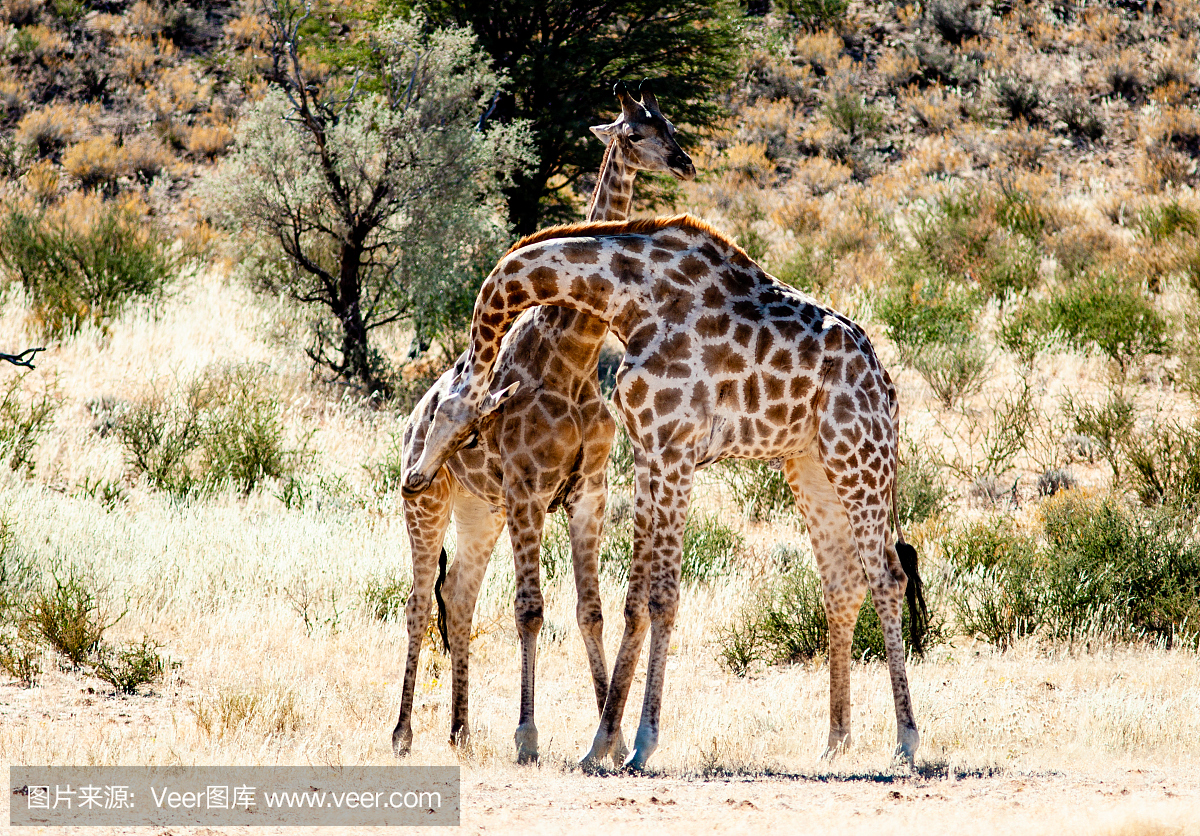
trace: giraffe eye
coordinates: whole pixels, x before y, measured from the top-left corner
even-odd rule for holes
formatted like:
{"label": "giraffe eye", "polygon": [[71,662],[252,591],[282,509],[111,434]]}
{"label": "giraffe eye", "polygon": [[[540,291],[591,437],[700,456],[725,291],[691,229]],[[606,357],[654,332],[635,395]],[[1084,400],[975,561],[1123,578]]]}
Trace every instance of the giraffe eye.
{"label": "giraffe eye", "polygon": [[479,437],[477,432],[473,432],[466,440],[461,449],[475,449],[478,445]]}
{"label": "giraffe eye", "polygon": [[641,141],[646,137],[644,137],[635,133],[634,134],[630,134],[628,138],[632,142],[636,143]]}

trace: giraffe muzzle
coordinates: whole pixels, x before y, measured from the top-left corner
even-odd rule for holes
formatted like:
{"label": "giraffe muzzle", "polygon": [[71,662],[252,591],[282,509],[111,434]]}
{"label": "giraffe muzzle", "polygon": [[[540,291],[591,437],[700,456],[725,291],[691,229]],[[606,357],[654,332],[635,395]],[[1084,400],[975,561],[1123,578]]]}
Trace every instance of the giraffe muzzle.
{"label": "giraffe muzzle", "polygon": [[695,178],[697,171],[690,157],[684,156],[671,159],[669,165],[671,172],[677,177],[683,180],[691,180]]}
{"label": "giraffe muzzle", "polygon": [[405,477],[401,487],[401,494],[404,499],[411,500],[415,499],[421,495],[429,486],[432,480],[422,474],[415,472],[411,472]]}

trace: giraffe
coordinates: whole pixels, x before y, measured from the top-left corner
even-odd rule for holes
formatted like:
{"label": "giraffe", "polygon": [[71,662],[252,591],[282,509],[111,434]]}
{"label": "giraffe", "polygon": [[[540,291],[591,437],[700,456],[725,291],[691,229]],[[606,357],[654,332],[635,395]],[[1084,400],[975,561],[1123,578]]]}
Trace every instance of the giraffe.
{"label": "giraffe", "polygon": [[[464,743],[468,735],[468,659],[470,630],[478,592],[495,543],[507,521],[514,554],[526,573],[519,578],[516,617],[522,650],[521,708],[516,740],[519,761],[536,758],[537,733],[534,721],[534,664],[542,607],[539,573],[540,538],[546,514],[561,505],[567,512],[577,597],[577,618],[586,649],[599,711],[603,708],[608,684],[597,560],[607,494],[606,465],[616,426],[598,389],[597,364],[607,325],[602,321],[567,308],[542,308],[524,317],[497,356],[496,374],[512,397],[499,396],[486,404],[486,417],[468,446],[449,457],[425,493],[403,499],[413,563],[413,588],[406,607],[409,641],[399,718],[393,734],[393,750],[399,757],[412,749],[411,713],[421,646],[437,572],[445,569],[444,537],[452,515],[457,529],[457,551],[438,604],[444,640],[452,658],[451,742]],[[588,214],[589,220],[626,218],[635,177],[638,170],[667,171],[684,180],[695,176],[694,165],[675,140],[673,126],[661,113],[656,100],[644,84],[638,103],[620,82],[614,89],[622,114],[612,123],[590,128],[607,146]],[[443,375],[418,403],[403,435],[402,462],[414,461],[421,455],[428,425],[465,360]],[[624,743],[618,739],[613,748],[614,760],[623,759]]]}
{"label": "giraffe", "polygon": [[604,321],[626,347],[613,402],[633,444],[636,476],[634,554],[624,610],[625,626],[597,733],[583,764],[592,767],[612,752],[643,639],[651,633],[642,716],[626,768],[641,769],[657,745],[667,649],[678,606],[682,533],[695,470],[728,458],[779,459],[809,529],[822,583],[830,634],[830,757],[850,742],[849,651],[856,617],[868,585],[883,627],[897,722],[897,755],[911,762],[920,743],[906,675],[900,607],[906,590],[915,625],[923,608],[915,552],[900,539],[899,548],[888,539],[889,511],[895,519],[898,400],[895,388],[862,329],[853,321],[766,274],[740,248],[704,222],[685,215],[646,221],[584,224],[543,230],[516,243],[483,283],[473,314],[470,347],[433,416],[421,451],[402,476],[409,496],[424,491],[443,461],[469,437],[493,395],[493,364],[503,334],[520,312],[534,305],[570,306]]}

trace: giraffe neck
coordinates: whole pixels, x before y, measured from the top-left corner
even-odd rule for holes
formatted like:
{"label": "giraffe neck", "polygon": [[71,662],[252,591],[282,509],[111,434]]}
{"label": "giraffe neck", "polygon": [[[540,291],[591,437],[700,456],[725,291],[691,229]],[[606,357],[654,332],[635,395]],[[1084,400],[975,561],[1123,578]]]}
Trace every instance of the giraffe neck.
{"label": "giraffe neck", "polygon": [[596,185],[587,214],[587,221],[624,220],[628,218],[632,199],[633,183],[638,169],[629,165],[616,137],[607,146]]}

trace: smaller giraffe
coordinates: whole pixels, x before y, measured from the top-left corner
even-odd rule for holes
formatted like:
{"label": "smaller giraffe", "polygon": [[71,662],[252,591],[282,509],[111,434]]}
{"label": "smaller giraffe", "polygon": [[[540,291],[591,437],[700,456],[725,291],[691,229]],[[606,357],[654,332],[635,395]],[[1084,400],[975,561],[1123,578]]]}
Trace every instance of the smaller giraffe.
{"label": "smaller giraffe", "polygon": [[894,516],[898,405],[896,390],[860,325],[768,275],[733,242],[702,221],[682,216],[647,221],[584,224],[545,230],[522,240],[502,259],[483,284],[473,313],[471,346],[429,426],[420,456],[406,466],[403,485],[408,496],[425,490],[447,456],[468,439],[493,399],[493,360],[509,326],[525,309],[539,304],[569,306],[605,321],[626,347],[613,402],[633,444],[636,480],[634,552],[625,607],[625,629],[595,740],[583,764],[592,765],[612,753],[641,646],[651,634],[642,716],[627,767],[640,769],[657,746],[667,650],[678,609],[684,523],[696,470],[727,458],[783,459],[785,474],[808,525],[821,578],[830,633],[830,755],[850,741],[849,661],[854,622],[868,586],[883,628],[897,722],[897,754],[911,762],[920,742],[907,679],[900,607],[906,595],[916,623],[923,608],[914,552],[898,548],[889,536],[889,512]]}
{"label": "smaller giraffe", "polygon": [[[438,607],[452,663],[452,742],[464,742],[467,736],[469,638],[476,599],[494,546],[506,521],[515,556],[526,575],[520,580],[515,619],[522,646],[521,714],[516,737],[519,761],[536,758],[537,734],[533,720],[535,648],[541,613],[539,550],[544,517],[561,504],[567,513],[578,600],[577,618],[589,660],[598,709],[603,708],[609,676],[604,656],[597,559],[606,499],[606,465],[615,425],[599,392],[596,367],[607,326],[601,320],[565,308],[541,308],[524,315],[497,356],[497,378],[507,381],[503,392],[483,406],[486,417],[468,443],[448,459],[427,490],[419,496],[405,494],[404,511],[410,539],[414,581],[407,607],[409,642],[399,718],[393,734],[393,749],[400,756],[412,747],[411,715],[419,656],[444,537],[452,515],[457,529],[457,548]],[[607,146],[588,217],[615,220],[626,218],[637,171],[667,171],[680,179],[695,177],[694,164],[674,139],[675,131],[644,84],[638,103],[620,82],[614,88],[622,113],[614,122],[591,129]],[[421,456],[431,420],[465,361],[461,359],[430,388],[417,406],[405,430],[402,450],[405,467]],[[616,740],[612,758],[624,758],[624,742]]]}

